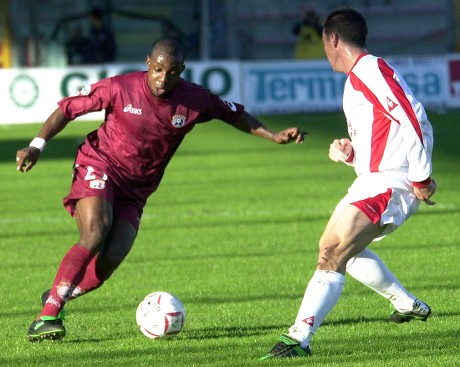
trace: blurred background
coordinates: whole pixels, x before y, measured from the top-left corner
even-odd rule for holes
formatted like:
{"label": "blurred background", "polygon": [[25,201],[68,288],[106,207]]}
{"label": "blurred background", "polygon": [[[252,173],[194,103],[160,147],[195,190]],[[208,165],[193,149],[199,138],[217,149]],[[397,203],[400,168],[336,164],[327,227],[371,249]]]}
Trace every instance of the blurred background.
{"label": "blurred background", "polygon": [[[180,39],[187,48],[185,79],[203,86],[224,99],[241,103],[253,114],[280,114],[333,112],[342,110],[342,94],[346,74],[333,72],[325,56],[321,37],[324,18],[334,8],[349,6],[363,13],[369,25],[368,52],[383,57],[399,70],[417,98],[428,108],[439,112],[460,111],[460,0],[216,0],[47,0],[0,0],[0,97],[3,112],[0,116],[0,124],[31,123],[43,121],[62,97],[74,94],[84,87],[106,77],[145,69],[145,56],[150,53],[153,43],[162,37],[171,36]],[[103,119],[102,112],[83,116],[79,119]]]}
{"label": "blurred background", "polygon": [[[60,66],[106,62],[126,63],[142,61],[155,40],[167,35],[180,38],[188,48],[188,60],[273,60],[323,57],[311,52],[303,55],[298,50],[302,24],[309,17],[320,24],[329,11],[334,7],[350,6],[360,10],[367,18],[369,25],[369,52],[383,56],[442,54],[459,52],[460,0],[331,0],[313,1],[291,0],[142,0],[85,0],[77,1],[55,0],[0,0],[2,11],[0,22],[0,67]],[[314,34],[304,33],[305,38],[315,38]],[[93,40],[98,37],[103,46]]]}

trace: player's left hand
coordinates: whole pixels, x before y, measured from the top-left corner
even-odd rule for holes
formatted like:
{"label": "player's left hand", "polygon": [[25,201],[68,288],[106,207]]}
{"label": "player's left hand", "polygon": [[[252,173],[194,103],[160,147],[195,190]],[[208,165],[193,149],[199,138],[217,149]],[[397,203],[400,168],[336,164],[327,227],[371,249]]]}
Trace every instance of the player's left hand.
{"label": "player's left hand", "polygon": [[21,173],[27,172],[35,165],[40,155],[41,151],[34,147],[30,147],[30,146],[23,149],[17,151],[16,159],[17,169],[18,171],[23,172]]}
{"label": "player's left hand", "polygon": [[273,138],[273,141],[279,144],[287,144],[293,142],[297,143],[295,144],[303,143],[304,139],[304,135],[308,134],[305,132],[300,131],[299,128],[293,128],[295,127],[291,128],[288,128],[283,130],[276,133],[275,134]]}
{"label": "player's left hand", "polygon": [[431,205],[429,206],[435,205],[435,202],[429,199],[435,194],[437,187],[436,180],[432,180],[427,186],[423,187],[414,187],[413,191],[414,191],[415,196],[420,200],[424,201],[427,205]]}

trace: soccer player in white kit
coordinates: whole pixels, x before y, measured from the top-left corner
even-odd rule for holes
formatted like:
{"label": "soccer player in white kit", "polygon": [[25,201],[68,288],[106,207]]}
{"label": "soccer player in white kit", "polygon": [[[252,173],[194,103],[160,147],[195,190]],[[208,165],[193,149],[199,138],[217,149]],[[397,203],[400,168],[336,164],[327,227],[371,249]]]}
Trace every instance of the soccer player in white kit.
{"label": "soccer player in white kit", "polygon": [[322,322],[339,300],[345,281],[345,272],[390,301],[394,308],[389,320],[400,323],[416,320],[425,321],[431,313],[430,307],[406,290],[375,253],[366,248],[372,241],[377,241],[396,229],[416,211],[421,200],[430,205],[435,204],[430,199],[436,189],[436,183],[431,177],[432,165],[431,160],[433,140],[432,129],[423,107],[413,94],[399,73],[381,58],[368,54],[366,48],[367,26],[364,16],[352,9],[339,9],[331,12],[324,22],[323,39],[325,53],[334,71],[347,74],[343,98],[343,108],[347,121],[349,138],[335,139],[330,146],[329,157],[336,162],[342,162],[355,168],[357,177],[344,197],[336,207],[324,231],[319,243],[319,254],[316,270],[307,287],[294,324],[287,334],[283,334],[270,352],[261,359],[307,356],[311,354],[310,341]]}

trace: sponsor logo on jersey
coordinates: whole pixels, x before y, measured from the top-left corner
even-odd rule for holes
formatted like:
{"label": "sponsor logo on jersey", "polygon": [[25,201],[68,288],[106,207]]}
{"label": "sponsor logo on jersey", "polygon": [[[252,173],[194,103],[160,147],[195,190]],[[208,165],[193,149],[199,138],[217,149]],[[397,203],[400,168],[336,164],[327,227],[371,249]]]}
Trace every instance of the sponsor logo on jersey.
{"label": "sponsor logo on jersey", "polygon": [[387,98],[387,104],[389,112],[393,112],[391,111],[396,108],[397,106],[398,108],[398,104],[393,101],[388,97]]}
{"label": "sponsor logo on jersey", "polygon": [[186,117],[182,115],[174,115],[171,120],[172,125],[177,128],[181,128],[186,125],[187,120],[186,122]]}
{"label": "sponsor logo on jersey", "polygon": [[142,109],[138,108],[134,108],[131,104],[128,104],[128,105],[124,107],[123,112],[127,112],[131,114],[142,115]]}
{"label": "sponsor logo on jersey", "polygon": [[229,107],[231,111],[235,112],[237,111],[237,107],[236,106],[233,102],[228,102],[230,101],[223,100],[224,103]]}

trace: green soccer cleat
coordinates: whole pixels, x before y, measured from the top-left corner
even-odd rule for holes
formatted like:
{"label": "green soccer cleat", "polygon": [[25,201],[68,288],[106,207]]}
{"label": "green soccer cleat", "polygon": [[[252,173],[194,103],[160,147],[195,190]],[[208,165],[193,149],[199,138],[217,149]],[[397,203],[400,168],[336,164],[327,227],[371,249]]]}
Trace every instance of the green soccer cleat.
{"label": "green soccer cleat", "polygon": [[[43,292],[40,299],[41,299],[42,308],[43,307],[44,307],[48,298],[49,295],[51,291],[51,289],[46,290],[48,291]],[[65,320],[65,312],[64,307],[59,313],[57,317],[62,320]]]}
{"label": "green soccer cleat", "polygon": [[264,360],[274,358],[290,358],[310,356],[311,355],[311,351],[309,347],[303,348],[300,346],[300,342],[296,340],[285,334],[282,334],[279,338],[279,342],[275,345],[269,353],[261,358],[259,360]]}
{"label": "green soccer cleat", "polygon": [[34,321],[29,328],[27,335],[27,339],[32,342],[46,340],[57,340],[61,339],[65,336],[66,332],[62,319],[43,316],[39,319]]}
{"label": "green soccer cleat", "polygon": [[390,316],[390,320],[394,322],[399,324],[412,321],[413,320],[426,321],[429,316],[431,315],[431,311],[430,307],[421,301],[416,300],[413,305],[413,310],[409,312],[402,312],[395,310]]}

